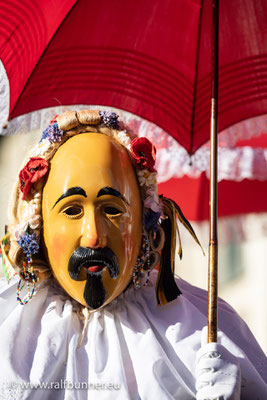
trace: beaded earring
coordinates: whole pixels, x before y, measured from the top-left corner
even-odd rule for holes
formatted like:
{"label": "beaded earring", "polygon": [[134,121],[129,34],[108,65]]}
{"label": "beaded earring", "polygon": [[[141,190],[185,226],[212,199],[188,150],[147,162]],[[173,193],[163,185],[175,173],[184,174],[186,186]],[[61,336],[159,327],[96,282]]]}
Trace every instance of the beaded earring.
{"label": "beaded earring", "polygon": [[[160,253],[164,245],[165,239],[165,235],[163,229],[158,225],[157,231],[149,230],[147,234],[143,232],[142,239],[142,244],[140,252],[135,266],[133,272],[133,276],[132,280],[136,288],[139,288],[148,284],[150,273],[153,268],[157,266],[160,261]],[[141,280],[146,272],[147,274],[145,284],[141,284]]]}
{"label": "beaded earring", "polygon": [[[144,233],[143,232],[142,239],[142,244],[141,248],[140,253],[137,259],[137,262],[134,268],[132,278],[133,283],[136,288],[140,288],[141,286],[145,286],[148,284],[150,272],[150,256],[149,258],[150,251],[150,247],[148,239],[146,234]],[[141,284],[141,280],[144,275],[147,271],[146,282]]]}
{"label": "beaded earring", "polygon": [[[37,279],[34,270],[32,263],[32,258],[31,254],[27,254],[27,264],[25,260],[23,262],[23,266],[22,270],[20,274],[21,278],[19,281],[17,288],[17,301],[22,305],[26,305],[32,298],[35,292]],[[20,295],[26,283],[28,291],[28,292],[26,296],[22,299]]]}

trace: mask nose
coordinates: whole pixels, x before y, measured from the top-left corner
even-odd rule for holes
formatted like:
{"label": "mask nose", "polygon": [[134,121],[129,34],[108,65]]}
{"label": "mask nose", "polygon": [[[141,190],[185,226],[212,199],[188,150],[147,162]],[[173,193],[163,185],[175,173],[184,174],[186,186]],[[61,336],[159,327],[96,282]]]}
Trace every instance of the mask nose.
{"label": "mask nose", "polygon": [[90,210],[83,220],[82,233],[80,244],[83,247],[99,248],[107,246],[107,242],[105,233],[103,227],[101,227],[101,222],[97,216],[94,210]]}

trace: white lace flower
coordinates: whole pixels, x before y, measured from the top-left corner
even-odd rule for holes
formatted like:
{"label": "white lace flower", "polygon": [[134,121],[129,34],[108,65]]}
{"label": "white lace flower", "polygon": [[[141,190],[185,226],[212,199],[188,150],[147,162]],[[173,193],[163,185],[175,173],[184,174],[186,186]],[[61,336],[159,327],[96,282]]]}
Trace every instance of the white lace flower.
{"label": "white lace flower", "polygon": [[126,147],[129,151],[131,147],[131,139],[128,133],[125,130],[123,131],[118,132],[117,136],[122,145]]}
{"label": "white lace flower", "polygon": [[139,171],[138,172],[138,179],[141,186],[145,186],[149,187],[150,186],[154,186],[157,184],[156,177],[156,173],[151,173],[148,169],[144,169]]}
{"label": "white lace flower", "polygon": [[155,212],[159,212],[160,210],[160,204],[159,197],[155,189],[149,188],[146,193],[146,197],[144,201],[144,205],[146,208],[150,208],[151,210]]}
{"label": "white lace flower", "polygon": [[18,241],[19,241],[22,236],[24,235],[28,226],[28,223],[25,221],[22,222],[16,226],[16,229],[14,231],[14,236],[17,242]]}
{"label": "white lace flower", "polygon": [[43,139],[42,142],[38,143],[37,147],[36,145],[33,151],[33,156],[42,156],[49,148],[51,144],[49,140],[47,139]]}
{"label": "white lace flower", "polygon": [[35,214],[37,208],[33,205],[31,205],[25,209],[23,215],[23,221],[19,224],[17,225],[15,230],[14,233],[15,238],[17,241],[25,234],[28,227],[29,227],[33,230],[38,228],[41,219],[40,215]]}

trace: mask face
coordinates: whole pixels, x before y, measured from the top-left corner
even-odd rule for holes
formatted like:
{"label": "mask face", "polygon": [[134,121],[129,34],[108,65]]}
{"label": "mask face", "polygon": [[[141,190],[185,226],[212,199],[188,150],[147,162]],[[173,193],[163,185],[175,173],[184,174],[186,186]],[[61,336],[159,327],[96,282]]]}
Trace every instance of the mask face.
{"label": "mask face", "polygon": [[92,309],[96,309],[109,303],[125,289],[131,280],[132,272],[140,250],[142,227],[142,209],[140,193],[135,173],[125,149],[113,139],[103,134],[93,133],[84,133],[71,138],[58,149],[51,161],[51,166],[48,178],[43,191],[42,207],[44,244],[48,259],[54,275],[62,287],[69,295],[80,303]]}

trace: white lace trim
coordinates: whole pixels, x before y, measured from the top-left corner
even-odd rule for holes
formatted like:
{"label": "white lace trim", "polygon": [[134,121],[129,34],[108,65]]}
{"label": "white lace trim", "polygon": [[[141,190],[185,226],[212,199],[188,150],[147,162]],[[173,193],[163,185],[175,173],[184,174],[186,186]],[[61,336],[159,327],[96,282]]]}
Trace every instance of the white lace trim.
{"label": "white lace trim", "polygon": [[[154,143],[157,149],[157,157],[158,183],[164,182],[172,178],[178,178],[185,175],[196,178],[204,171],[209,178],[209,163],[210,151],[208,142],[198,149],[194,155],[190,156],[184,148],[180,145],[166,132],[155,124],[129,112],[110,107],[103,106],[79,105],[70,105],[47,108],[20,116],[10,121],[7,127],[2,129],[1,134],[6,135],[10,135],[18,133],[26,133],[32,130],[45,127],[54,116],[68,110],[90,108],[109,110],[115,111],[120,117],[134,132],[138,132],[139,136],[145,136]],[[267,114],[240,122],[221,132],[218,139],[219,146],[218,155],[218,181],[225,179],[229,180],[240,181],[246,178],[256,180],[267,180],[267,149],[262,148],[242,147],[234,147],[239,140],[246,140],[263,134],[267,134]],[[4,116],[2,120],[6,120]]]}
{"label": "white lace trim", "polygon": [[[255,148],[247,146],[243,147],[234,147],[237,142],[241,140],[247,140],[265,134],[267,140],[267,115],[263,115],[240,122],[221,132],[218,137],[218,181],[225,179],[227,180],[240,181],[244,179],[262,180],[267,180],[267,149],[263,148]],[[168,134],[156,125],[150,122],[135,116],[135,122],[128,121],[129,126],[135,125],[135,129],[138,128],[139,136],[145,136],[155,144],[157,148],[157,157],[158,183],[164,182],[172,178],[179,178],[185,175],[195,178],[199,177],[202,172],[205,172],[208,179],[210,174],[210,142],[206,143],[196,151],[194,155],[190,156],[187,151]]]}
{"label": "white lace trim", "polygon": [[[240,181],[244,179],[250,179],[263,181],[267,180],[267,149],[247,147],[226,148],[222,147],[218,147],[218,181],[227,180]],[[185,175],[195,178],[199,177],[202,172],[205,172],[208,179],[210,174],[210,150],[206,145],[200,148],[191,158],[186,151],[180,146],[176,148],[174,144],[171,149],[160,149],[157,154],[158,182],[164,182],[172,178],[179,178]]]}
{"label": "white lace trim", "polygon": [[3,64],[0,59],[0,128],[0,134],[2,133],[1,130],[2,128],[7,122],[9,114],[10,91],[9,86],[9,82],[6,71]]}

